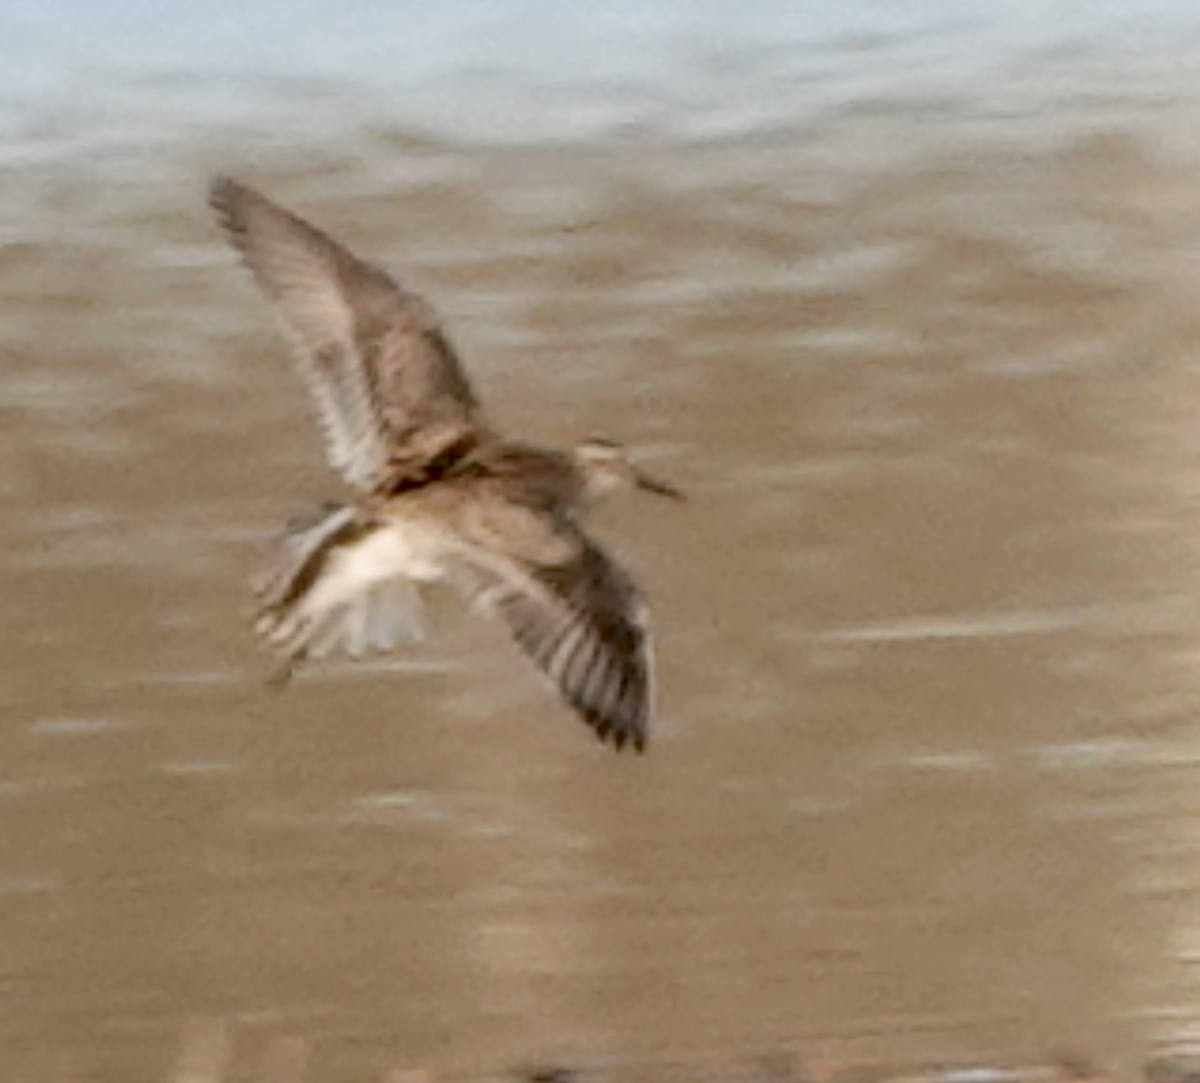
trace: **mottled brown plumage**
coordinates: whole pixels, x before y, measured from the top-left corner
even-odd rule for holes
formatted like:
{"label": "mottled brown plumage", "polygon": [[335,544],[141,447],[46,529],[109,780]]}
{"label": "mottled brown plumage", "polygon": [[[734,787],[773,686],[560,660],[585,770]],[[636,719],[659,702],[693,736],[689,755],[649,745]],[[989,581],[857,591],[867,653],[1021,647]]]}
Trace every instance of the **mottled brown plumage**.
{"label": "mottled brown plumage", "polygon": [[640,471],[617,444],[593,439],[564,452],[504,440],[487,421],[439,321],[426,302],[312,226],[243,185],[222,177],[212,187],[211,199],[229,238],[278,312],[315,402],[332,466],[359,495],[354,504],[326,507],[316,519],[288,530],[277,564],[260,589],[259,632],[285,656],[287,674],[304,661],[340,649],[357,656],[419,634],[419,586],[444,578],[505,622],[518,645],[603,740],[645,748],[652,701],[651,659],[645,608],[631,580],[582,530],[581,517],[605,493],[625,483],[674,497],[677,491]]}

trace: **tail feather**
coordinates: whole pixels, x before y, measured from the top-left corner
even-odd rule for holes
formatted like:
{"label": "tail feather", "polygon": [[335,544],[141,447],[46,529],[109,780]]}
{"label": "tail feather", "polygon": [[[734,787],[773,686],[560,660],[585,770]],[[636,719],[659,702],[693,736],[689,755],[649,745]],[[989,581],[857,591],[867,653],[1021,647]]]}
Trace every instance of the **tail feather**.
{"label": "tail feather", "polygon": [[351,507],[325,506],[316,517],[291,525],[282,540],[275,566],[257,587],[260,609],[254,626],[258,634],[287,660],[276,680],[284,684],[298,666],[309,658],[320,658],[341,650],[355,659],[373,651],[387,651],[404,640],[421,638],[420,597],[414,583],[383,574],[377,580],[355,568],[355,546],[386,526]]}
{"label": "tail feather", "polygon": [[306,592],[319,575],[333,546],[346,543],[361,532],[354,507],[324,504],[314,514],[290,523],[278,543],[279,552],[271,569],[257,584],[255,590],[263,616],[274,610],[283,609]]}

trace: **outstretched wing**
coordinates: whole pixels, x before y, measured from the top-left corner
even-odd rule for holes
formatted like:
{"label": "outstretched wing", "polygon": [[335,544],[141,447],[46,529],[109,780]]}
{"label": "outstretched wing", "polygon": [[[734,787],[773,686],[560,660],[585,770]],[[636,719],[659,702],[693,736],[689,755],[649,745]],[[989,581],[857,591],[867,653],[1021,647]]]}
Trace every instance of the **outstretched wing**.
{"label": "outstretched wing", "polygon": [[376,267],[361,260],[320,231],[249,188],[225,177],[216,179],[210,197],[225,230],[263,290],[274,303],[294,345],[303,374],[316,401],[331,464],[352,486],[370,491],[385,478],[391,461],[420,466],[480,426],[478,403],[432,308]]}
{"label": "outstretched wing", "polygon": [[501,616],[523,652],[557,687],[562,697],[600,736],[620,750],[627,742],[641,752],[647,741],[652,698],[652,667],[646,607],[629,576],[575,526],[538,515],[534,530],[548,531],[543,544],[497,549],[495,536],[465,559],[460,580],[485,608]]}

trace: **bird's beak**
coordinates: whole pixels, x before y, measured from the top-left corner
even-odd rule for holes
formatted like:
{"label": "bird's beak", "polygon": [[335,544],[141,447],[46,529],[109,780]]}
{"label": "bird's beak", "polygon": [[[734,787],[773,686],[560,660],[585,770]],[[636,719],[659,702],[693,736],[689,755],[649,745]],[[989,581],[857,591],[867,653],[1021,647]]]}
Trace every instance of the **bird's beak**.
{"label": "bird's beak", "polygon": [[635,484],[642,489],[663,496],[678,500],[686,500],[685,494],[671,485],[637,469],[634,473]]}

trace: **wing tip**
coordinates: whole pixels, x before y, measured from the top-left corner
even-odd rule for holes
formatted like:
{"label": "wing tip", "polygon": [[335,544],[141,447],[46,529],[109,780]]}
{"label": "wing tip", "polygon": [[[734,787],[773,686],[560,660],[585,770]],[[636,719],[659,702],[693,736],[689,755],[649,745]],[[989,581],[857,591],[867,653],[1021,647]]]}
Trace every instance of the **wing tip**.
{"label": "wing tip", "polygon": [[242,205],[246,197],[253,194],[253,190],[248,188],[230,175],[225,173],[216,173],[210,180],[208,191],[208,204],[216,214],[220,225],[230,238],[237,242],[244,232]]}
{"label": "wing tip", "polygon": [[[648,738],[645,732],[636,732],[628,736],[628,745],[631,751],[640,755],[644,755],[648,749]],[[623,743],[617,745],[617,751],[620,752],[624,751],[625,745]]]}
{"label": "wing tip", "polygon": [[208,186],[208,204],[220,213],[224,213],[235,200],[242,187],[232,175],[219,171],[211,176]]}
{"label": "wing tip", "polygon": [[648,745],[648,733],[644,723],[635,722],[631,724],[623,720],[616,720],[586,713],[583,718],[593,729],[600,742],[611,746],[615,752],[622,753],[627,749],[640,755],[646,753]]}
{"label": "wing tip", "polygon": [[614,703],[611,695],[589,696],[586,688],[571,688],[559,674],[557,681],[561,697],[580,719],[590,728],[601,743],[611,746],[614,751],[621,753],[628,749],[639,754],[645,754],[649,742],[650,714],[649,690],[644,680],[630,679],[645,672],[635,670],[634,674],[624,674],[621,680],[621,690]]}

